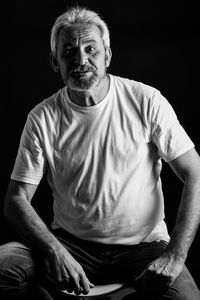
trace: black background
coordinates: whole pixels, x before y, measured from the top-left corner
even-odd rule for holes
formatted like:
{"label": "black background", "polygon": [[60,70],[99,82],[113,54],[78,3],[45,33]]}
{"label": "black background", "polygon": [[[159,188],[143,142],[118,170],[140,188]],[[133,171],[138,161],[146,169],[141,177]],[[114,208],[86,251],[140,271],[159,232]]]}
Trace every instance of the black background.
{"label": "black background", "polygon": [[[61,1],[52,0],[46,1],[9,1],[7,9],[1,9],[1,72],[0,139],[1,175],[0,202],[2,207],[5,193],[16,155],[20,136],[28,113],[32,107],[62,87],[61,79],[53,72],[49,63],[50,46],[49,45],[50,31],[56,17],[65,10],[67,5],[79,4],[98,11],[107,23],[111,32],[111,45],[113,56],[109,72],[113,74],[134,79],[148,84],[158,88],[174,107],[180,121],[194,142],[198,152],[200,151],[199,132],[199,70],[197,65],[199,56],[198,44],[199,40],[199,20],[197,4],[192,1],[108,1]],[[163,163],[163,170],[162,174],[166,208],[166,219],[170,232],[173,226],[181,194],[182,185],[167,165]],[[198,259],[200,234],[199,230],[188,255],[187,264],[196,281],[200,287],[200,260]],[[41,212],[48,222],[50,218],[44,205],[48,201],[52,201],[51,193],[44,178],[37,192],[33,203]],[[2,213],[0,213],[0,239],[4,242],[7,238],[7,234]],[[38,205],[38,198],[42,199],[43,206]]]}

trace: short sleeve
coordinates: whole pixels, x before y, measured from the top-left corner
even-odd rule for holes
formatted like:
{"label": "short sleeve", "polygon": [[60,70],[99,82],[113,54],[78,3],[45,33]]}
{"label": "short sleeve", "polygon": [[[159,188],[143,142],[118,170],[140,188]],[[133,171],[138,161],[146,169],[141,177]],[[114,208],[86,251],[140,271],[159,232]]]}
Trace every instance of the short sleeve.
{"label": "short sleeve", "polygon": [[42,135],[39,126],[37,122],[31,114],[29,114],[21,136],[20,143],[17,156],[15,162],[13,170],[11,175],[11,179],[27,183],[34,184],[38,184],[42,178],[45,170],[46,160],[44,149],[42,145]]}
{"label": "short sleeve", "polygon": [[151,127],[152,129],[151,133],[151,137],[153,141],[156,145],[158,149],[160,156],[167,162],[171,161],[183,154],[194,147],[193,143],[184,129],[181,125],[177,118],[176,114],[171,106],[167,100],[163,97],[159,91],[156,91],[153,96],[151,105],[150,114]]}

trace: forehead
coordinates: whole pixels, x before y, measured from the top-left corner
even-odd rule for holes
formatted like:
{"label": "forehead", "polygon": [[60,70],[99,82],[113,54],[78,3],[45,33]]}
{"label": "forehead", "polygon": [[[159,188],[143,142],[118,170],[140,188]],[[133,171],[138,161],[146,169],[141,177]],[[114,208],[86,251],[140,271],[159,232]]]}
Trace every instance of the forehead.
{"label": "forehead", "polygon": [[101,33],[98,27],[94,24],[76,24],[66,29],[62,28],[58,36],[58,44],[73,44],[71,45],[78,43],[86,43],[92,41],[98,43],[103,43],[101,36]]}

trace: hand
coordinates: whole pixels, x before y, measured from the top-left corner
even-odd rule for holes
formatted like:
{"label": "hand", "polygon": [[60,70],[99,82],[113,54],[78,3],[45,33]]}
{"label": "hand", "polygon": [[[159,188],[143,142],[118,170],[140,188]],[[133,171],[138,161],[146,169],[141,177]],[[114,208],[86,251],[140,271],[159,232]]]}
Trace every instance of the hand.
{"label": "hand", "polygon": [[51,278],[53,275],[53,280],[57,287],[62,290],[66,289],[69,293],[73,292],[77,295],[81,294],[81,293],[85,294],[89,293],[90,289],[95,286],[90,282],[85,273],[82,267],[72,256],[61,244],[55,248],[57,249],[50,252],[48,256],[48,261],[50,268],[51,274]]}
{"label": "hand", "polygon": [[184,263],[184,259],[178,258],[173,254],[168,252],[164,252],[161,256],[149,264],[147,268],[135,279],[139,287],[146,291],[151,292],[163,292],[167,290],[174,282],[175,280],[181,272],[183,268]]}

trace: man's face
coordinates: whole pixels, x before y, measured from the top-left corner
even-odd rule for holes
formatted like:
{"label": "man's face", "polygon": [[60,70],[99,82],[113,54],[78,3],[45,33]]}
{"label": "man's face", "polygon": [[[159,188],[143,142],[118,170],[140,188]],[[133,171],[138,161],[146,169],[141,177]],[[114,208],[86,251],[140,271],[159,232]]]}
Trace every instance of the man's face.
{"label": "man's face", "polygon": [[106,75],[106,68],[109,64],[110,60],[110,54],[109,49],[105,50],[103,42],[101,37],[99,28],[93,24],[77,24],[72,27],[66,30],[62,29],[59,34],[57,48],[57,57],[56,55],[57,62],[61,76],[64,82],[70,89],[79,90],[88,90],[98,85]]}

